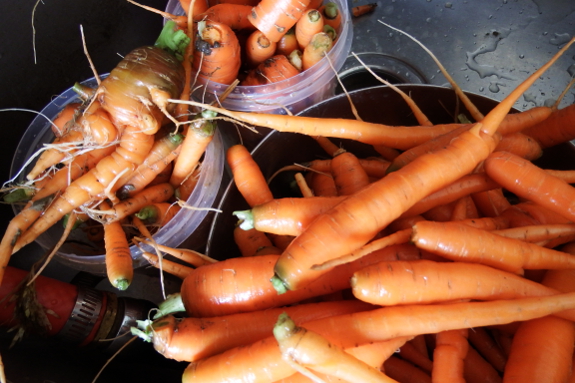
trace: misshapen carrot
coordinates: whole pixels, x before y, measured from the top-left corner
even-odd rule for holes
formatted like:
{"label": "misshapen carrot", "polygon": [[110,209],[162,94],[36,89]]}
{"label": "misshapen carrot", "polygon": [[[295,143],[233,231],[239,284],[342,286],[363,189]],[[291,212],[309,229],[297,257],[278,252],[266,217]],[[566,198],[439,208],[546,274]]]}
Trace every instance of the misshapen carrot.
{"label": "misshapen carrot", "polygon": [[263,32],[272,42],[277,42],[288,30],[294,26],[297,21],[305,11],[311,0],[263,0],[256,5],[248,16],[248,20],[259,30]]}

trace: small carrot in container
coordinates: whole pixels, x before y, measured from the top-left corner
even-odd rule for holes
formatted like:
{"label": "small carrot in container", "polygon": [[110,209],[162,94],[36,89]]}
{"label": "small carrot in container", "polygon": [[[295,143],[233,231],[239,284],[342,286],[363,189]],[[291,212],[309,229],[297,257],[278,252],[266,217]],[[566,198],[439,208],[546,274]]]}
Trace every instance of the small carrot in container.
{"label": "small carrot in container", "polygon": [[252,9],[251,5],[244,4],[220,3],[221,4],[216,4],[210,7],[201,13],[194,13],[194,21],[212,21],[228,25],[232,29],[238,31],[255,29],[252,23],[248,21],[247,17],[250,13]]}
{"label": "small carrot in container", "polygon": [[255,86],[279,82],[295,76],[301,72],[290,62],[286,56],[280,55],[275,55],[259,64],[256,68],[251,70],[247,77],[241,82],[241,86]]}
{"label": "small carrot in container", "polygon": [[199,181],[201,170],[201,165],[196,167],[192,173],[192,174],[186,177],[175,190],[174,193],[175,198],[183,201],[187,201],[195,189]]}
{"label": "small carrot in container", "polygon": [[232,84],[236,79],[238,75],[241,63],[240,45],[238,39],[232,29],[228,26],[224,24],[211,21],[198,23],[198,37],[196,40],[196,47],[192,64],[193,70],[198,73],[198,77],[204,80],[228,85]]}
{"label": "small carrot in container", "polygon": [[388,377],[378,369],[372,367],[347,353],[342,349],[333,345],[321,335],[298,326],[287,314],[281,314],[273,329],[273,334],[279,345],[283,358],[293,367],[301,372],[308,368],[318,372],[349,381],[374,382],[382,382],[391,383],[396,381]]}
{"label": "small carrot in container", "polygon": [[[205,12],[208,8],[208,2],[205,0],[193,0],[194,2],[192,10],[194,16],[195,15]],[[185,13],[187,14],[190,8],[191,0],[179,0],[181,6]]]}
{"label": "small carrot in container", "polygon": [[158,269],[163,272],[170,274],[183,280],[193,271],[192,267],[180,264],[171,260],[160,258],[159,256],[153,253],[145,251],[142,251],[142,256],[154,267]]}
{"label": "small carrot in container", "polygon": [[256,30],[250,34],[246,40],[244,53],[246,57],[246,65],[250,68],[254,68],[266,60],[277,54],[276,43],[272,42],[260,31]]}
{"label": "small carrot in container", "polygon": [[327,33],[323,32],[319,32],[314,35],[308,44],[303,51],[302,58],[302,68],[304,71],[310,68],[317,63],[330,51],[333,46],[333,41]]}
{"label": "small carrot in container", "polygon": [[338,4],[330,1],[324,5],[322,5],[319,9],[324,19],[324,23],[330,26],[336,30],[339,30],[342,22],[341,10],[339,8]]}
{"label": "small carrot in container", "polygon": [[296,39],[298,43],[299,48],[303,50],[309,43],[315,34],[323,31],[324,22],[323,17],[320,11],[316,9],[309,9],[302,15],[295,25],[295,33]]}
{"label": "small carrot in container", "polygon": [[[132,282],[134,270],[130,247],[125,233],[119,220],[114,222],[104,223],[105,260],[107,276],[112,286],[122,291],[127,289]],[[110,205],[106,201],[102,201],[100,208],[105,210],[110,209]]]}
{"label": "small carrot in container", "polygon": [[173,218],[181,209],[179,205],[166,202],[159,202],[161,203],[156,203],[145,206],[136,213],[135,212],[135,216],[142,220],[143,223],[149,226],[151,225],[156,226],[163,226]]}
{"label": "small carrot in container", "polygon": [[257,29],[261,31],[273,42],[278,42],[281,38],[289,29],[293,27],[308,7],[310,0],[262,0],[253,9],[250,15],[248,15],[248,19]]}
{"label": "small carrot in container", "polygon": [[351,8],[352,15],[355,17],[359,17],[366,14],[373,12],[377,6],[377,3],[368,3],[370,4],[365,4],[357,6]]}
{"label": "small carrot in container", "polygon": [[298,49],[298,45],[297,40],[295,34],[295,27],[291,27],[282,37],[276,44],[276,54],[288,56],[292,52],[297,49]]}

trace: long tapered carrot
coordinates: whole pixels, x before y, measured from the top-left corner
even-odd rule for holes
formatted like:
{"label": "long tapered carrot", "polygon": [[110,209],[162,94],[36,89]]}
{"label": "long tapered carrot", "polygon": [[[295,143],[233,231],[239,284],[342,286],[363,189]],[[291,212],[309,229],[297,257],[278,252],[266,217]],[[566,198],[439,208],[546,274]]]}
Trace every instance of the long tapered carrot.
{"label": "long tapered carrot", "polygon": [[273,329],[274,336],[278,342],[283,359],[293,366],[301,367],[302,372],[308,369],[349,381],[392,383],[396,381],[388,377],[380,370],[366,364],[338,347],[331,344],[322,336],[314,332],[298,326],[287,314],[281,314],[278,319]]}
{"label": "long tapered carrot", "polygon": [[575,188],[561,179],[553,176],[529,161],[509,153],[503,152],[496,152],[486,159],[484,168],[487,174],[504,188],[522,197],[535,202],[552,210],[570,220],[575,222]]}
{"label": "long tapered carrot", "polygon": [[196,317],[177,318],[171,315],[160,318],[152,322],[144,321],[137,326],[140,331],[134,330],[143,339],[151,342],[156,350],[165,357],[176,360],[192,362],[215,355],[229,349],[251,343],[270,336],[272,327],[281,313],[286,312],[298,324],[330,316],[370,309],[371,305],[359,301],[350,300],[342,301],[298,304],[286,307],[262,310],[216,317],[194,318]]}
{"label": "long tapered carrot", "polygon": [[[133,262],[129,243],[121,223],[118,221],[104,223],[105,259],[107,277],[112,285],[119,290],[126,290],[131,284],[134,274]],[[110,205],[106,201],[102,201],[100,208],[105,210],[110,209]]]}
{"label": "long tapered carrot", "polygon": [[175,276],[183,280],[193,271],[192,267],[175,262],[171,260],[166,259],[162,259],[156,254],[146,251],[142,251],[142,256],[154,267],[164,272]]}
{"label": "long tapered carrot", "polygon": [[511,272],[518,272],[523,269],[568,269],[575,268],[575,257],[563,252],[516,239],[504,237],[488,231],[476,229],[469,226],[454,222],[447,222],[441,223],[426,221],[415,223],[412,240],[418,247],[438,254],[449,259],[480,263]]}

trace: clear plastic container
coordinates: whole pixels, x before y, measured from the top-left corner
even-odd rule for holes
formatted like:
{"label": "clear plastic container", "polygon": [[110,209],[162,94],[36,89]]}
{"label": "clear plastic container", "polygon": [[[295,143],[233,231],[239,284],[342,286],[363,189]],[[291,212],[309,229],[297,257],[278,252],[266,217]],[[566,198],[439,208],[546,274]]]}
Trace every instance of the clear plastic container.
{"label": "clear plastic container", "polygon": [[[187,201],[187,205],[198,209],[183,209],[167,224],[155,233],[153,237],[157,243],[176,248],[189,239],[204,220],[216,199],[223,178],[225,157],[223,139],[218,129],[205,153],[202,170],[198,184]],[[52,141],[54,137],[51,131],[50,124],[44,116],[53,119],[65,105],[78,100],[76,93],[71,88],[52,100],[30,124],[20,141],[12,161],[11,170],[11,178],[17,181],[24,180],[25,175],[30,168],[26,163],[36,151],[42,147],[44,143]],[[90,241],[82,230],[75,229],[55,256],[57,261],[79,271],[85,271],[101,275],[105,275],[105,256],[101,248]],[[57,223],[35,241],[44,249],[51,249],[58,241],[63,231],[63,223]],[[135,269],[148,264],[138,247],[132,246],[131,251]],[[98,84],[93,77],[82,84],[94,87]],[[14,205],[13,209],[16,215],[20,211],[21,207]],[[144,248],[148,251],[153,251],[152,247]],[[24,171],[19,171],[25,166]]]}
{"label": "clear plastic container", "polygon": [[[350,52],[353,38],[352,21],[346,0],[331,0],[337,3],[342,15],[342,25],[338,32],[339,37],[327,56],[329,60],[324,59],[311,68],[292,78],[276,83],[258,86],[237,86],[221,104],[229,110],[286,114],[285,108],[289,109],[291,113],[296,114],[302,110],[334,95],[337,82],[335,73],[341,69]],[[226,90],[227,85],[215,83],[208,83],[207,88],[196,89],[193,95],[197,101],[211,102],[215,99],[214,94],[219,96]],[[166,12],[176,15],[183,15],[184,12],[178,0],[169,0]]]}

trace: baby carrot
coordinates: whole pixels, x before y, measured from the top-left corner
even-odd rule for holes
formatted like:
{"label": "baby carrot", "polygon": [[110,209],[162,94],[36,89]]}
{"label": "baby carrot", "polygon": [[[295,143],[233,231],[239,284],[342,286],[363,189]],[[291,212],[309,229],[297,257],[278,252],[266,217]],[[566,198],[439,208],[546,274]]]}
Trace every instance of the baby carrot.
{"label": "baby carrot", "polygon": [[324,21],[323,17],[320,11],[316,9],[309,9],[302,14],[302,15],[295,25],[295,34],[299,49],[303,50],[310,42],[312,38],[315,34],[323,31]]}
{"label": "baby carrot", "polygon": [[351,11],[353,16],[355,17],[359,17],[366,14],[373,12],[377,6],[377,3],[370,3],[366,4],[360,5],[353,7],[352,7]]}
{"label": "baby carrot", "polygon": [[342,349],[333,345],[321,335],[298,326],[287,314],[281,314],[273,329],[273,334],[278,343],[283,359],[298,370],[303,371],[307,368],[348,381],[375,382],[383,382],[390,383],[396,381],[388,377],[378,369],[372,367],[347,353]]}
{"label": "baby carrot", "polygon": [[240,144],[229,147],[226,153],[226,160],[231,170],[234,182],[240,193],[251,207],[265,203],[269,201],[273,200],[273,196],[265,178],[259,166],[255,161],[246,147]]}
{"label": "baby carrot", "polygon": [[295,27],[291,27],[281,38],[276,44],[276,54],[281,55],[290,56],[288,55],[298,48],[298,44],[295,35]]}
{"label": "baby carrot", "polygon": [[256,30],[250,34],[246,40],[245,45],[244,53],[246,57],[246,65],[250,68],[254,68],[266,60],[277,54],[276,43],[272,42],[260,31]]}
{"label": "baby carrot", "polygon": [[334,43],[331,37],[327,33],[323,32],[320,32],[313,35],[309,42],[303,50],[302,59],[302,70],[306,70],[310,68],[320,61],[331,49]]}
{"label": "baby carrot", "polygon": [[[107,276],[112,286],[120,290],[126,290],[132,282],[133,276],[133,262],[129,244],[126,235],[120,222],[115,220],[114,222],[104,223],[105,260]],[[110,205],[106,201],[102,201],[100,208],[105,210],[110,209]]]}
{"label": "baby carrot", "polygon": [[171,260],[160,258],[159,256],[153,253],[145,251],[142,251],[142,256],[154,267],[158,269],[163,272],[173,275],[183,280],[193,271],[192,267],[180,264]]}
{"label": "baby carrot", "polygon": [[339,30],[342,22],[342,17],[341,12],[337,3],[330,1],[320,7],[319,9],[324,19],[325,24],[330,26],[336,30]]}

